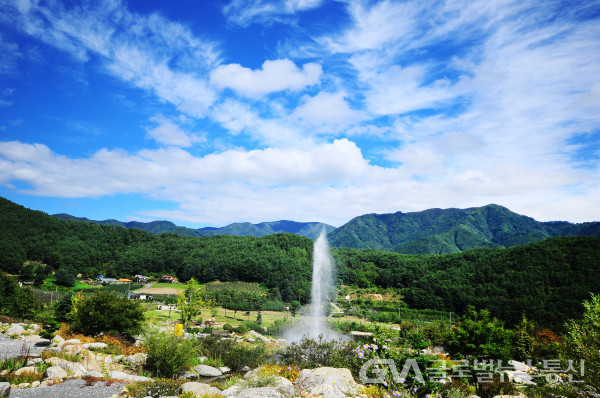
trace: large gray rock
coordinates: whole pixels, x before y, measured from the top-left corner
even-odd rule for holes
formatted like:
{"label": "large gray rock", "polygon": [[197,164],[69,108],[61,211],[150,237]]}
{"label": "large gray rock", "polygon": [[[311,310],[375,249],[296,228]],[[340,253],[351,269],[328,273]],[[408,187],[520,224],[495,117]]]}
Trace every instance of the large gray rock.
{"label": "large gray rock", "polygon": [[58,366],[51,366],[46,370],[45,374],[47,378],[55,379],[58,378],[63,379],[67,377],[67,373],[62,367]]}
{"label": "large gray rock", "polygon": [[127,374],[123,372],[117,371],[112,371],[108,374],[110,378],[128,381],[154,381],[152,378],[141,376]]}
{"label": "large gray rock", "polygon": [[223,390],[221,394],[225,397],[237,397],[237,396],[243,389],[243,387],[241,385],[237,384],[233,386],[232,386],[225,390]]}
{"label": "large gray rock", "polygon": [[0,397],[8,397],[10,393],[11,389],[11,384],[7,382],[0,382]]}
{"label": "large gray rock", "polygon": [[139,353],[131,355],[125,358],[124,361],[131,364],[140,365],[144,365],[146,362],[147,358],[147,354],[143,353]]}
{"label": "large gray rock", "polygon": [[214,394],[221,395],[221,391],[216,388],[204,383],[194,382],[186,382],[181,387],[181,393],[190,392],[194,394],[198,397],[207,394]]}
{"label": "large gray rock", "polygon": [[275,379],[276,385],[274,386],[282,395],[286,397],[290,397],[294,396],[295,391],[293,383],[284,377],[276,376]]}
{"label": "large gray rock", "polygon": [[272,387],[262,387],[260,388],[250,388],[242,390],[237,396],[237,398],[282,398],[284,397],[276,388]]}
{"label": "large gray rock", "polygon": [[37,373],[36,369],[34,366],[30,366],[28,367],[24,367],[17,370],[13,373],[17,376],[20,376],[26,373]]}
{"label": "large gray rock", "polygon": [[88,369],[80,363],[76,363],[68,361],[64,359],[55,357],[47,358],[46,362],[51,364],[55,366],[59,366],[67,372],[68,376],[83,377],[87,375]]}
{"label": "large gray rock", "polygon": [[343,368],[337,368],[323,367],[315,369],[305,369],[301,371],[297,381],[296,386],[308,392],[313,395],[322,395],[326,398],[334,398],[350,396],[354,396],[358,394],[360,390],[360,385],[355,382],[349,369]]}
{"label": "large gray rock", "polygon": [[204,377],[217,377],[222,375],[222,373],[219,369],[206,365],[204,365],[200,364],[202,365],[197,365],[194,369],[199,376]]}
{"label": "large gray rock", "polygon": [[25,330],[21,325],[16,324],[12,324],[12,325],[6,332],[7,335],[18,335],[22,334]]}
{"label": "large gray rock", "polygon": [[83,347],[87,349],[100,349],[107,348],[108,345],[105,343],[98,342],[95,342],[91,343],[87,343],[83,344]]}

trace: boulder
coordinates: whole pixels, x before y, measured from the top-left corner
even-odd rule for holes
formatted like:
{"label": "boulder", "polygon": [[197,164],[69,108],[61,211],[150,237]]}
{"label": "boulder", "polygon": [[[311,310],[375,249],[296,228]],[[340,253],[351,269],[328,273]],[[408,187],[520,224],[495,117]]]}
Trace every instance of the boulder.
{"label": "boulder", "polygon": [[199,397],[203,395],[213,394],[217,395],[221,395],[221,391],[216,388],[204,383],[194,382],[186,382],[181,387],[181,394],[185,393],[190,392],[194,394],[195,396]]}
{"label": "boulder", "polygon": [[124,359],[125,362],[136,365],[144,365],[146,362],[147,358],[147,354],[143,353],[139,353],[128,356]]}
{"label": "boulder", "polygon": [[358,394],[360,390],[360,385],[355,382],[349,369],[343,368],[337,368],[324,367],[315,369],[305,369],[301,371],[296,384],[300,388],[308,392],[313,395],[322,395],[326,398],[333,398],[344,397],[348,395],[354,396]]}
{"label": "boulder", "polygon": [[74,363],[61,358],[52,357],[47,359],[46,358],[46,362],[51,364],[55,366],[59,366],[67,372],[68,376],[83,377],[87,375],[87,369],[82,364],[78,363]]}
{"label": "boulder", "polygon": [[0,397],[8,397],[10,393],[11,389],[11,384],[7,382],[0,382]]}
{"label": "boulder", "polygon": [[286,397],[290,397],[294,396],[295,390],[293,383],[284,377],[277,376],[275,377],[276,385],[273,387],[284,396]]}
{"label": "boulder", "polygon": [[24,338],[25,341],[36,343],[42,340],[42,337],[38,335],[34,334],[33,335],[29,335]]}
{"label": "boulder", "polygon": [[50,379],[54,379],[58,378],[63,379],[67,377],[67,373],[62,367],[58,366],[52,366],[47,369],[45,373],[46,377]]}
{"label": "boulder", "polygon": [[224,374],[228,373],[232,370],[230,368],[223,366],[218,368],[221,373]]}
{"label": "boulder", "polygon": [[33,381],[31,384],[31,388],[34,388],[40,386],[41,382],[40,384],[40,381]]}
{"label": "boulder", "polygon": [[197,365],[194,369],[198,374],[199,376],[204,377],[217,377],[222,375],[222,373],[219,369],[206,365]]}
{"label": "boulder", "polygon": [[284,396],[273,387],[263,387],[259,388],[250,388],[242,390],[237,396],[237,398],[283,398]]}
{"label": "boulder", "polygon": [[237,397],[237,396],[243,389],[244,388],[240,385],[236,384],[237,385],[232,386],[227,389],[222,391],[221,394],[225,397]]}
{"label": "boulder", "polygon": [[78,339],[72,339],[66,340],[63,339],[63,341],[57,345],[61,348],[63,348],[68,345],[72,345],[74,344],[81,345],[81,341]]}
{"label": "boulder", "polygon": [[21,325],[16,324],[12,324],[12,325],[6,332],[7,335],[18,335],[22,334],[25,330]]}
{"label": "boulder", "polygon": [[110,378],[128,381],[154,381],[152,378],[141,376],[127,374],[123,372],[117,371],[112,371],[108,374]]}
{"label": "boulder", "polygon": [[57,343],[55,344],[60,344],[64,342],[65,340],[65,339],[58,335],[55,335],[53,339],[52,338],[52,342]]}
{"label": "boulder", "polygon": [[97,342],[93,342],[95,343],[87,343],[83,344],[83,347],[87,349],[100,349],[107,348],[108,345],[105,343]]}
{"label": "boulder", "polygon": [[37,371],[35,367],[34,366],[30,366],[28,367],[24,367],[17,370],[13,373],[17,376],[20,376],[26,373],[37,373]]}

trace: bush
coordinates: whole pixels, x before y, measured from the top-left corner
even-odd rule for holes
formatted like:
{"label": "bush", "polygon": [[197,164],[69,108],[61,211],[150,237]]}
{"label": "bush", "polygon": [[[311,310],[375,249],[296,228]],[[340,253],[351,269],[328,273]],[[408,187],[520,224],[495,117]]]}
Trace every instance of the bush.
{"label": "bush", "polygon": [[477,395],[483,398],[491,398],[500,395],[517,395],[519,392],[515,386],[511,383],[507,381],[502,381],[498,378],[495,378],[492,382],[478,384]]}
{"label": "bush", "polygon": [[282,358],[284,363],[296,365],[301,368],[314,368],[322,366],[352,368],[356,358],[354,351],[357,344],[352,342],[345,342],[341,340],[327,340],[322,336],[316,339],[305,337],[298,343],[294,342],[284,351]]}
{"label": "bush", "polygon": [[148,356],[146,362],[145,368],[154,375],[160,377],[173,377],[186,370],[193,362],[197,355],[197,349],[193,340],[179,338],[169,333],[163,333],[154,331],[146,335],[143,342],[143,346],[146,350]]}
{"label": "bush", "polygon": [[264,361],[265,351],[264,347],[260,346],[253,346],[242,343],[236,343],[231,340],[221,340],[216,335],[195,340],[199,346],[200,354],[212,360],[219,360],[233,371],[239,371],[245,366],[256,368]]}
{"label": "bush", "polygon": [[127,385],[127,394],[133,398],[143,398],[149,396],[157,398],[164,396],[178,396],[181,386],[183,382],[178,380],[167,378],[159,378],[154,380],[154,382],[149,381],[139,382],[134,382]]}
{"label": "bush", "polygon": [[571,360],[580,359],[585,361],[585,373],[584,380],[588,383],[596,388],[600,388],[600,295],[592,294],[590,300],[583,303],[585,310],[582,319],[569,321],[566,326],[567,332],[565,339],[566,356],[565,360]]}
{"label": "bush", "polygon": [[88,297],[82,298],[74,307],[69,316],[70,324],[73,331],[87,335],[94,336],[104,332],[109,332],[122,335],[128,339],[132,340],[134,335],[140,331],[144,316],[143,308],[138,302],[119,297],[116,293],[99,291]]}

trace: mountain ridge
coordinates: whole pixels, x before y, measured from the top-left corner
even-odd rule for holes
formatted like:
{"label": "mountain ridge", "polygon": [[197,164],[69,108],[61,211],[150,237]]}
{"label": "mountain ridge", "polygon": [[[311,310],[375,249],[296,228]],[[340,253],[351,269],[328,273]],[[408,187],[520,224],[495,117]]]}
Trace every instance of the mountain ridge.
{"label": "mountain ridge", "polygon": [[516,246],[520,244],[538,241],[557,236],[586,235],[600,237],[600,222],[593,222],[574,224],[562,221],[540,222],[530,217],[518,214],[502,206],[495,204],[490,204],[485,206],[462,209],[453,208],[443,209],[436,208],[406,213],[400,212],[381,214],[372,213],[356,217],[330,233],[329,240],[332,247],[364,248],[391,251],[407,254],[447,254],[472,249],[486,247],[491,248]]}
{"label": "mountain ridge", "polygon": [[316,239],[323,229],[328,233],[335,229],[333,226],[324,223],[316,222],[300,222],[283,220],[253,224],[248,222],[242,223],[233,223],[223,227],[208,227],[196,229],[178,226],[170,221],[162,221],[140,222],[136,221],[126,222],[122,222],[114,219],[100,220],[92,220],[85,217],[78,217],[63,213],[53,214],[53,216],[64,221],[74,221],[94,223],[102,225],[117,226],[128,228],[137,228],[154,234],[171,233],[175,233],[184,236],[196,237],[222,235],[245,236],[253,236],[260,237],[280,232],[295,233],[312,239]]}

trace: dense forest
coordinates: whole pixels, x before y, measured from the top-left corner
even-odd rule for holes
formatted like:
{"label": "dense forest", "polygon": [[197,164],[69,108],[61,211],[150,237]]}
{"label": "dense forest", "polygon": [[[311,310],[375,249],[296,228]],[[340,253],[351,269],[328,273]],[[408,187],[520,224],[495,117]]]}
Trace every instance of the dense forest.
{"label": "dense forest", "polygon": [[557,236],[586,235],[600,237],[600,222],[573,224],[566,222],[538,222],[532,218],[515,213],[504,207],[494,204],[475,208],[463,209],[430,209],[420,212],[384,214],[369,214],[357,217],[329,234],[329,239],[332,246],[384,250],[408,254],[446,254],[479,248],[495,248],[508,247],[538,241]]}
{"label": "dense forest", "polygon": [[312,239],[316,239],[324,227],[327,233],[333,231],[335,228],[327,224],[318,222],[299,222],[284,220],[254,224],[246,222],[242,223],[233,223],[223,227],[209,227],[194,229],[178,226],[169,221],[137,222],[139,221],[123,222],[112,219],[99,221],[95,220],[91,220],[83,217],[77,217],[67,214],[62,213],[52,215],[64,221],[77,221],[139,229],[155,234],[169,233],[173,233],[184,236],[192,236],[197,237],[223,235],[246,236],[255,236],[259,237],[271,234],[285,232],[301,235]]}
{"label": "dense forest", "polygon": [[[0,269],[12,273],[21,273],[25,260],[38,261],[55,270],[67,268],[90,277],[100,274],[117,277],[145,274],[173,273],[184,282],[192,277],[204,283],[216,280],[258,282],[268,289],[276,291],[283,301],[307,303],[310,295],[312,240],[299,235],[283,233],[259,237],[245,236],[186,237],[170,233],[155,235],[137,229],[61,220],[38,211],[32,211],[0,197]],[[425,308],[462,313],[468,305],[489,309],[493,315],[514,325],[523,314],[541,326],[559,329],[567,319],[579,316],[583,310],[580,303],[589,297],[589,292],[600,293],[600,238],[576,236],[553,238],[505,249],[477,249],[449,255],[410,255],[367,249],[333,248],[338,282],[363,287],[375,286],[399,288],[410,308]]]}

